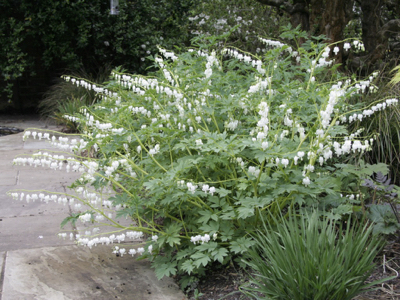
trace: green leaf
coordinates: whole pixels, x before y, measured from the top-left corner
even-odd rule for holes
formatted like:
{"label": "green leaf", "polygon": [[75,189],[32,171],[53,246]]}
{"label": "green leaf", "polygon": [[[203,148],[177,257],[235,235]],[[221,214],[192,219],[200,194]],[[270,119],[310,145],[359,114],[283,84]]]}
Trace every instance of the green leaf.
{"label": "green leaf", "polygon": [[199,211],[198,213],[203,216],[200,216],[202,217],[198,218],[197,223],[207,223],[209,221],[213,214],[213,212],[208,210],[203,210],[205,211]]}
{"label": "green leaf", "polygon": [[221,196],[219,197],[224,197],[231,193],[232,192],[228,190],[223,188],[219,188],[215,191]]}
{"label": "green leaf", "polygon": [[197,251],[206,252],[204,251],[211,252],[218,247],[218,244],[215,242],[206,242],[208,243],[204,243],[197,246],[196,246],[195,250],[196,249]]}
{"label": "green leaf", "polygon": [[353,213],[353,205],[347,204],[341,204],[337,207],[332,209],[332,213],[337,214],[341,216],[343,215],[347,215]]}
{"label": "green leaf", "polygon": [[242,254],[246,252],[249,248],[255,244],[255,241],[249,238],[245,237],[241,237],[236,240],[231,242],[230,249],[233,253],[238,254]]}
{"label": "green leaf", "polygon": [[302,187],[297,185],[298,184],[279,184],[277,188],[273,190],[272,194],[275,196],[278,196],[283,194],[292,192],[293,191],[297,191],[301,190]]}
{"label": "green leaf", "polygon": [[211,259],[208,253],[200,252],[198,252],[194,254],[190,257],[194,260],[193,264],[198,268],[202,265],[205,267]]}
{"label": "green leaf", "polygon": [[60,226],[61,230],[68,222],[71,222],[71,225],[74,226],[75,226],[76,221],[78,220],[80,215],[85,214],[83,213],[78,213],[76,214],[72,213],[72,215],[67,217],[61,222]]}
{"label": "green leaf", "polygon": [[372,221],[376,223],[384,223],[385,221],[388,217],[393,216],[394,218],[394,214],[390,206],[388,205],[371,205],[369,211],[369,215],[368,215],[371,220]]}
{"label": "green leaf", "polygon": [[173,223],[167,227],[165,231],[166,241],[172,248],[175,244],[177,245],[180,245],[180,232],[182,228],[182,225],[177,223]]}
{"label": "green leaf", "polygon": [[188,255],[192,254],[194,250],[192,249],[194,248],[186,248],[188,249],[180,250],[178,251],[175,258],[179,261],[180,260],[187,257]]}
{"label": "green leaf", "polygon": [[158,280],[160,280],[165,276],[170,277],[168,276],[175,275],[177,271],[176,264],[177,263],[172,262],[168,264],[165,263],[160,265],[158,265],[156,266],[155,273],[157,277]]}
{"label": "green leaf", "polygon": [[379,172],[383,174],[384,175],[388,174],[389,171],[388,166],[388,165],[383,163],[380,163],[376,164],[372,164],[374,165],[367,164],[364,169],[364,173],[370,176],[374,174]]}
{"label": "green leaf", "polygon": [[207,224],[203,224],[199,229],[205,232],[218,232],[219,230],[219,222],[213,221],[211,221]]}
{"label": "green leaf", "polygon": [[220,223],[220,232],[219,230],[220,235],[219,237],[223,242],[228,241],[230,241],[235,232],[234,226],[233,226],[232,222],[224,221]]}
{"label": "green leaf", "polygon": [[223,263],[224,259],[228,254],[229,253],[227,249],[225,248],[218,248],[218,249],[212,252],[211,255],[213,256],[214,260],[218,260],[221,263]]}
{"label": "green leaf", "polygon": [[246,190],[248,188],[249,184],[245,182],[242,182],[237,185],[238,190]]}
{"label": "green leaf", "polygon": [[396,223],[388,225],[387,225],[383,223],[376,223],[378,224],[374,225],[374,231],[373,229],[374,234],[384,234],[388,235],[396,233],[396,231],[400,229],[400,224]]}
{"label": "green leaf", "polygon": [[193,271],[195,267],[193,263],[193,260],[189,260],[191,259],[187,260],[181,265],[181,269],[190,275],[192,271]]}
{"label": "green leaf", "polygon": [[224,209],[224,213],[220,215],[220,219],[225,220],[233,220],[231,219],[235,218],[235,213],[233,209],[231,208],[231,209],[227,210],[229,209]]}
{"label": "green leaf", "polygon": [[245,219],[254,215],[254,208],[252,207],[239,207],[237,210],[238,214],[238,218],[241,219]]}

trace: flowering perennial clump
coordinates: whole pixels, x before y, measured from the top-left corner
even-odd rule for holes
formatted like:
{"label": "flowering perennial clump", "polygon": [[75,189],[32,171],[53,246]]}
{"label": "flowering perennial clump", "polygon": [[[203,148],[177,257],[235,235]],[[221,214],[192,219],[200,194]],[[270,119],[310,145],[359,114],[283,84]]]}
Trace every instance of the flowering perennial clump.
{"label": "flowering perennial clump", "polygon": [[[276,215],[286,207],[306,208],[317,207],[336,218],[349,213],[361,206],[360,188],[361,180],[372,172],[372,167],[359,162],[353,165],[343,163],[342,159],[353,153],[362,154],[369,150],[374,140],[372,136],[362,136],[362,132],[348,133],[347,125],[369,117],[375,112],[398,104],[397,99],[379,99],[369,107],[349,104],[349,99],[372,91],[374,76],[360,83],[346,78],[333,77],[326,81],[324,74],[334,63],[328,54],[339,50],[330,46],[311,43],[312,48],[293,48],[280,41],[262,40],[267,45],[263,55],[256,55],[231,48],[218,51],[203,47],[178,54],[162,49],[154,61],[159,67],[159,72],[150,77],[113,72],[111,83],[100,87],[79,78],[65,77],[73,83],[92,89],[102,97],[101,102],[67,118],[78,123],[82,131],[82,139],[70,139],[30,130],[25,132],[24,138],[44,138],[67,153],[64,155],[38,152],[31,157],[17,157],[14,164],[40,166],[61,170],[81,172],[81,176],[72,186],[73,192],[67,196],[44,194],[11,191],[10,195],[16,200],[39,201],[78,204],[74,219],[97,226],[106,224],[118,228],[111,234],[93,230],[82,236],[76,236],[77,243],[89,247],[119,243],[113,252],[121,254],[140,255],[151,258],[159,278],[177,273],[195,275],[202,273],[205,267],[213,262],[225,263],[245,252],[254,243],[248,233],[259,225],[261,215]],[[117,216],[127,218],[131,221],[129,226],[122,226],[116,220]],[[128,240],[144,243],[140,248],[128,248]],[[373,169],[386,169],[381,164]],[[85,150],[89,157],[80,157]]]}

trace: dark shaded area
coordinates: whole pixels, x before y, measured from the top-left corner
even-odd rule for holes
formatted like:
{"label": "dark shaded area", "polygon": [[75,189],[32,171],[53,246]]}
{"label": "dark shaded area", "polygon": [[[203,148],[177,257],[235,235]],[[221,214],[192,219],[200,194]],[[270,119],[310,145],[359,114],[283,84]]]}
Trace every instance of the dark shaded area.
{"label": "dark shaded area", "polygon": [[[307,0],[295,0],[291,1],[281,0],[256,0],[265,5],[278,8],[291,18],[291,24],[295,27],[299,26],[303,30],[314,36],[323,35],[327,37],[329,43],[334,43],[339,42],[346,38],[359,38],[363,41],[365,49],[349,56],[341,51],[339,55],[335,55],[336,62],[341,63],[343,62],[347,68],[353,72],[364,75],[378,69],[382,70],[386,66],[394,67],[397,63],[400,52],[400,2],[393,0]],[[338,43],[339,48],[343,47],[342,43]]]}
{"label": "dark shaded area", "polygon": [[54,83],[54,79],[63,74],[83,70],[94,77],[102,66],[110,63],[113,67],[122,66],[128,73],[146,73],[152,62],[144,59],[157,53],[157,44],[169,49],[176,45],[186,45],[190,39],[186,25],[188,21],[187,15],[192,4],[193,0],[162,0],[120,1],[120,15],[110,15],[110,0],[81,1],[77,0],[47,0],[36,2],[25,0],[6,0],[0,2],[0,41],[2,45],[0,52],[0,111],[11,113],[27,113],[36,112],[36,108],[44,92]]}
{"label": "dark shaded area", "polygon": [[23,131],[23,129],[21,129],[14,127],[9,127],[0,125],[0,137],[3,136],[13,134],[15,134]]}

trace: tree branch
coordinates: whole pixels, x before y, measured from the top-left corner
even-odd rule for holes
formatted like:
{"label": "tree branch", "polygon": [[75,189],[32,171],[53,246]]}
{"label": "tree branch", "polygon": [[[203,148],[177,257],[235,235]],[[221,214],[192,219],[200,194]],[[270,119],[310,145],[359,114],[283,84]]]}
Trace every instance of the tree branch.
{"label": "tree branch", "polygon": [[276,7],[285,9],[285,7],[289,6],[293,6],[290,3],[284,0],[257,0],[258,2],[262,4]]}
{"label": "tree branch", "polygon": [[293,6],[289,1],[281,0],[256,0],[260,3],[265,5],[272,6],[279,8],[283,10],[291,15],[298,12],[309,13],[307,7],[301,3],[295,3]]}
{"label": "tree branch", "polygon": [[400,19],[393,19],[384,24],[381,29],[380,32],[382,39],[382,40],[387,39],[389,38],[391,34],[398,33],[400,30]]}

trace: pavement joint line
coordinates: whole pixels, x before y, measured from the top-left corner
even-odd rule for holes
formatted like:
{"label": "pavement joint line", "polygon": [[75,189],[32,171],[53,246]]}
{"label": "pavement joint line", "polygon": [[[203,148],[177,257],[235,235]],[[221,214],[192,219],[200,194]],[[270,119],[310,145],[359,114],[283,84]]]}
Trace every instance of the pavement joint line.
{"label": "pavement joint line", "polygon": [[6,261],[8,251],[5,251],[3,257],[3,263],[0,275],[0,300],[2,299],[3,290],[4,278],[5,273]]}
{"label": "pavement joint line", "polygon": [[[75,234],[76,237],[76,234],[79,234],[79,230],[77,228],[76,223],[71,222],[72,230]],[[73,215],[72,209],[71,208],[70,201],[68,198],[68,204],[69,216],[72,217]],[[68,195],[67,190],[64,184],[62,184],[62,186],[66,195],[67,193]]]}
{"label": "pavement joint line", "polygon": [[17,171],[16,180],[16,184],[14,185],[18,185],[19,184],[19,180],[20,170]]}

